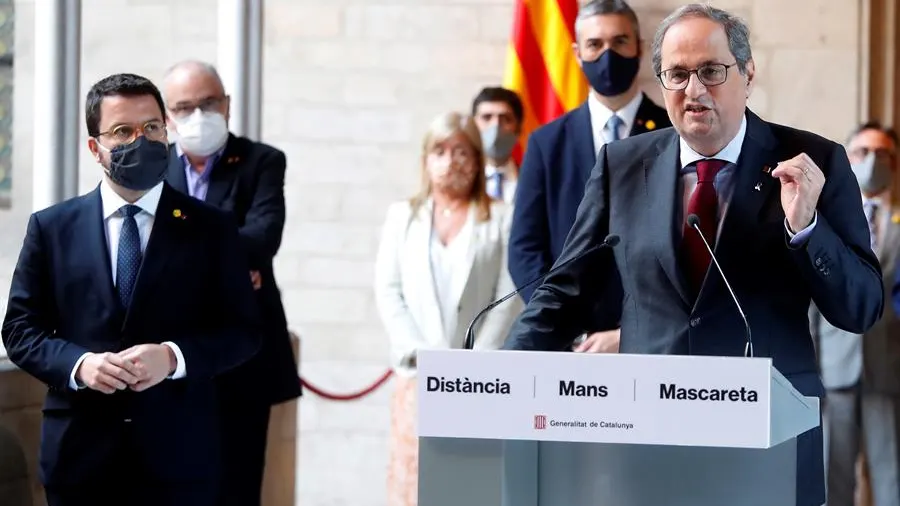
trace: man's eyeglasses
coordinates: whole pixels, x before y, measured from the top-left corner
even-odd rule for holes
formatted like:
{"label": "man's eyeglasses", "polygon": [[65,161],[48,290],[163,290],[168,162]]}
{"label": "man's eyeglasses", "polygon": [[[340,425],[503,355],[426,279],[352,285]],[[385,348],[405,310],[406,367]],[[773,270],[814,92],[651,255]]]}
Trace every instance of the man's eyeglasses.
{"label": "man's eyeglasses", "polygon": [[177,119],[188,118],[197,108],[204,112],[218,112],[222,103],[228,98],[226,97],[210,97],[193,104],[187,103],[179,103],[169,109],[170,114]]}
{"label": "man's eyeglasses", "polygon": [[850,152],[851,154],[860,159],[865,158],[870,154],[874,154],[876,158],[886,158],[894,161],[896,155],[895,151],[884,148],[871,148],[863,146],[854,148]]}
{"label": "man's eyeglasses", "polygon": [[161,141],[165,139],[166,135],[166,127],[164,122],[159,120],[151,120],[138,127],[124,124],[118,125],[104,132],[99,133],[97,137],[107,136],[118,144],[126,144],[134,141],[140,133],[148,139],[154,141]]}
{"label": "man's eyeglasses", "polygon": [[736,63],[730,65],[715,63],[709,63],[692,70],[679,68],[673,68],[660,72],[657,77],[664,88],[674,91],[683,90],[688,86],[691,74],[696,74],[701,83],[706,87],[710,87],[720,85],[726,81],[729,68],[738,64]]}

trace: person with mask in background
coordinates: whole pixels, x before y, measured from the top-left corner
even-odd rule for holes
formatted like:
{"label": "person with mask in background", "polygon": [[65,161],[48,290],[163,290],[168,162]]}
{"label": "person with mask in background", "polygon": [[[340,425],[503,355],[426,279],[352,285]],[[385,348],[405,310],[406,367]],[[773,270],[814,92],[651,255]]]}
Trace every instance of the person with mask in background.
{"label": "person with mask in background", "polygon": [[220,474],[220,443],[214,379],[249,359],[258,349],[258,316],[235,224],[227,214],[179,193],[163,181],[169,164],[163,100],[157,88],[147,79],[133,74],[116,74],[100,80],[88,91],[85,108],[89,150],[103,169],[102,181],[95,190],[32,214],[13,276],[2,335],[9,357],[16,365],[48,386],[41,433],[40,474],[49,506],[212,506]]}
{"label": "person with mask in background", "polygon": [[[828,506],[853,506],[857,485],[856,465],[861,452],[866,456],[871,494],[876,506],[900,506],[900,342],[900,320],[891,304],[885,304],[882,317],[869,331],[862,335],[844,331],[828,323],[813,303],[810,310],[811,333],[817,345],[821,377],[827,391],[823,408],[825,435]],[[868,122],[854,130],[847,141],[847,154],[861,191],[863,209],[869,225],[871,246],[881,265],[886,293],[889,298],[897,262],[900,257],[900,214],[892,202],[899,196],[894,191],[897,162],[897,134],[876,122]]]}
{"label": "person with mask in background", "polygon": [[524,109],[520,98],[514,91],[500,87],[486,87],[479,92],[472,103],[472,115],[480,132],[485,156],[486,188],[488,195],[495,199],[511,204],[514,200],[518,168],[512,155],[522,129],[524,114]]}
{"label": "person with mask in background", "polygon": [[217,207],[232,212],[238,221],[240,239],[247,257],[263,327],[261,350],[251,361],[220,379],[220,405],[224,451],[225,478],[219,505],[251,506],[260,504],[271,406],[300,397],[301,387],[279,289],[274,277],[273,260],[280,246],[286,217],[284,190],[286,158],[284,153],[268,145],[230,134],[227,126],[230,102],[218,73],[211,64],[195,61],[184,61],[173,66],[165,75],[164,84],[168,123],[174,142],[169,149],[168,182],[179,191]]}
{"label": "person with mask in background", "polygon": [[[601,147],[616,140],[671,126],[667,113],[641,92],[636,79],[643,55],[638,19],[632,8],[624,0],[594,0],[582,5],[576,17],[574,53],[592,88],[588,98],[582,106],[539,128],[530,136],[520,172],[509,247],[510,274],[526,303],[538,285],[524,286],[530,281],[546,273],[559,257],[584,193],[584,188]],[[584,335],[576,341],[576,351],[599,352],[615,352],[618,348],[618,330],[622,290],[618,279],[609,279],[605,306],[596,308],[592,321],[583,322]]]}

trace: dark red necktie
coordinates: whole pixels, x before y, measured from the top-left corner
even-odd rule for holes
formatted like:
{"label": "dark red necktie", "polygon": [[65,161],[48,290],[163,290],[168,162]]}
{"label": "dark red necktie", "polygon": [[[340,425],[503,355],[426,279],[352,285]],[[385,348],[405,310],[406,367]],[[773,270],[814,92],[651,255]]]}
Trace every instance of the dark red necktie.
{"label": "dark red necktie", "polygon": [[682,248],[682,257],[692,292],[696,296],[699,292],[706,274],[711,262],[711,258],[699,234],[687,224],[687,216],[694,213],[699,219],[699,227],[702,231],[711,248],[715,248],[718,225],[717,215],[718,207],[718,198],[713,182],[717,173],[726,165],[726,161],[711,159],[696,161],[697,177],[697,184],[690,198],[685,216],[684,233]]}

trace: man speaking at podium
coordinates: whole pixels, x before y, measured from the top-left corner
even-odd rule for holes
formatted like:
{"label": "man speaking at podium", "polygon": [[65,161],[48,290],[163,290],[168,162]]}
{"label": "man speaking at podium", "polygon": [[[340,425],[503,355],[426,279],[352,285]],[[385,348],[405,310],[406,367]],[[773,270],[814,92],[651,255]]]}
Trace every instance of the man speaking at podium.
{"label": "man speaking at podium", "polygon": [[[606,145],[600,151],[556,270],[546,278],[513,328],[504,348],[518,350],[566,350],[579,332],[605,282],[618,267],[624,291],[621,325],[620,353],[740,356],[755,348],[755,356],[772,357],[775,365],[803,395],[822,397],[824,392],[817,370],[815,352],[808,328],[807,312],[811,298],[829,322],[852,333],[864,333],[882,316],[883,296],[880,265],[872,251],[859,189],[842,146],[811,133],[769,123],[746,109],[755,74],[748,28],[741,20],[717,8],[697,4],[681,7],[661,23],[653,43],[653,67],[661,85],[666,108],[674,126]],[[822,434],[820,426],[798,437],[797,506],[819,506],[825,502]],[[613,262],[608,256],[584,254],[604,243],[607,233],[620,236]],[[705,247],[707,240],[734,292],[735,302]],[[755,337],[752,346],[741,313],[745,314]]]}

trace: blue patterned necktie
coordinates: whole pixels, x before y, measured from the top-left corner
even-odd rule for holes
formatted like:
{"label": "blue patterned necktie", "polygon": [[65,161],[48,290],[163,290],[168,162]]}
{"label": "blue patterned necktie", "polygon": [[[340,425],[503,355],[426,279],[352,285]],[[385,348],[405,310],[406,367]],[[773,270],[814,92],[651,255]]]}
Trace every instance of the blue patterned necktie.
{"label": "blue patterned necktie", "polygon": [[878,222],[878,203],[872,200],[868,200],[864,202],[864,211],[868,222],[870,234],[870,245],[873,251],[876,249],[877,244]]}
{"label": "blue patterned necktie", "polygon": [[118,246],[116,280],[116,285],[120,301],[124,308],[128,308],[132,297],[142,259],[141,242],[135,215],[141,211],[140,207],[133,205],[125,205],[117,211],[124,218]]}
{"label": "blue patterned necktie", "polygon": [[611,133],[611,141],[620,140],[620,135],[619,131],[624,122],[620,117],[614,114],[615,115],[611,116],[607,123],[607,127]]}
{"label": "blue patterned necktie", "polygon": [[488,185],[487,186],[487,192],[490,197],[499,200],[503,200],[503,173],[498,170],[487,178]]}

